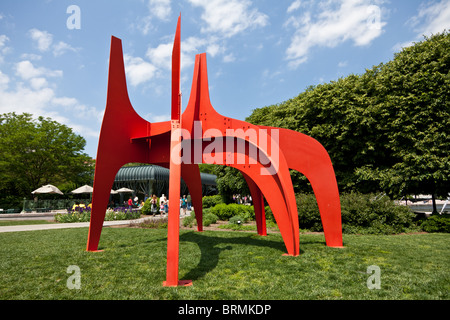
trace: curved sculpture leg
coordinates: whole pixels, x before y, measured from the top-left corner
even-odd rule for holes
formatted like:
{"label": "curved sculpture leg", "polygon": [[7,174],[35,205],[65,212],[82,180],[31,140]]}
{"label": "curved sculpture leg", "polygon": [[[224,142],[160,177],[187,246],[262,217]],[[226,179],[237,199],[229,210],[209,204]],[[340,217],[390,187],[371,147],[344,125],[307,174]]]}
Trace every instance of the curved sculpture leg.
{"label": "curved sculpture leg", "polygon": [[257,233],[262,236],[267,236],[266,222],[264,206],[264,199],[261,191],[254,181],[246,174],[243,171],[242,173],[245,179],[249,188],[254,208],[256,224],[257,224]]}
{"label": "curved sculpture leg", "polygon": [[280,129],[280,146],[284,154],[289,167],[298,171],[305,175],[310,182],[317,200],[322,222],[327,246],[334,247],[342,247],[343,243],[342,238],[341,211],[339,193],[336,178],[330,157],[324,147],[316,140],[301,133],[285,129]]}
{"label": "curved sculpture leg", "polygon": [[97,161],[95,172],[95,176],[93,188],[92,203],[93,204],[91,214],[88,238],[86,251],[98,251],[98,246],[105,216],[110,196],[112,186],[118,169],[108,167],[105,163]]}
{"label": "curved sculpture leg", "polygon": [[[261,169],[264,167],[258,159],[255,164],[249,165],[250,161],[248,153],[244,155],[246,164],[227,164],[236,168],[249,177],[260,189],[272,210],[287,249],[288,255],[295,256],[299,255],[299,232],[297,208],[295,201],[295,197],[289,172],[284,156],[280,153],[278,167],[278,171],[271,175],[261,175]],[[223,152],[223,159],[226,160],[226,152]]]}
{"label": "curved sculpture leg", "polygon": [[192,201],[196,218],[197,224],[197,231],[203,231],[202,216],[202,188],[201,177],[199,169],[197,164],[182,164],[182,172],[181,170],[182,177],[188,188]]}
{"label": "curved sculpture leg", "polygon": [[128,96],[126,84],[122,48],[120,39],[112,37],[111,44],[107,99],[105,112],[101,129],[97,154],[97,160],[94,181],[94,186],[91,217],[87,248],[88,251],[97,251],[98,244],[107,207],[109,197],[115,176],[120,167],[129,162],[146,162],[148,157],[148,141],[143,140],[130,143],[130,138],[134,135],[138,135],[147,136],[149,128],[146,121],[138,116],[131,105]]}
{"label": "curved sculpture leg", "polygon": [[[299,238],[298,217],[296,221],[292,219],[293,214],[289,207],[285,197],[294,197],[295,201],[295,196],[292,189],[292,194],[289,192],[286,193],[277,175],[271,176],[263,176],[253,170],[233,165],[240,170],[245,173],[260,187],[263,194],[272,210],[287,250],[289,256],[299,256]],[[296,211],[294,216],[297,216]]]}

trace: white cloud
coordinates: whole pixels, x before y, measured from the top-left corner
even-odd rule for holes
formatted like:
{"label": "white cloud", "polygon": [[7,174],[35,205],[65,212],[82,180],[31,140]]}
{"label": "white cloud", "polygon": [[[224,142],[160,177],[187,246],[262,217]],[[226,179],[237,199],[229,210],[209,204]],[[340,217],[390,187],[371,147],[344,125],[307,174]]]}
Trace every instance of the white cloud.
{"label": "white cloud", "polygon": [[11,48],[6,45],[6,42],[10,41],[9,40],[9,38],[5,35],[0,35],[0,63],[3,63],[4,58],[3,56],[10,52],[10,50]]}
{"label": "white cloud", "polygon": [[224,56],[223,61],[224,62],[226,63],[235,61],[236,60],[235,56],[231,53],[229,54]]}
{"label": "white cloud", "polygon": [[33,89],[38,90],[48,86],[48,83],[46,79],[41,77],[37,77],[39,78],[34,78],[30,79],[30,84]]}
{"label": "white cloud", "polygon": [[[48,86],[46,79],[42,78],[31,78],[29,87],[24,83],[17,83],[15,87],[9,90],[7,87],[9,81],[9,77],[0,71],[0,113],[16,112],[18,114],[26,112],[31,114],[35,117],[41,116],[45,117],[49,117],[58,122],[64,124],[73,129],[76,133],[86,137],[98,138],[99,134],[99,125],[103,116],[103,110],[99,111],[93,107],[88,107],[79,103],[76,98],[62,97],[57,97],[54,89]],[[94,124],[87,124],[83,123],[91,120],[95,120]],[[82,119],[85,121],[81,124],[75,119]]]}
{"label": "white cloud", "polygon": [[53,35],[49,33],[46,31],[42,31],[35,28],[32,29],[28,31],[31,38],[35,43],[39,51],[44,52],[49,50],[53,40]]}
{"label": "white cloud", "polygon": [[296,67],[307,60],[311,49],[316,46],[323,47],[334,47],[347,41],[352,41],[355,46],[364,46],[369,44],[383,32],[383,27],[387,24],[381,20],[381,8],[371,4],[372,0],[329,0],[318,3],[314,3],[315,10],[305,11],[301,16],[297,17],[291,16],[285,23],[285,28],[293,28],[294,32],[289,46],[286,51],[286,57],[289,61],[291,67]]}
{"label": "white cloud", "polygon": [[202,27],[202,32],[209,33],[207,32],[218,33],[225,37],[231,37],[249,28],[263,27],[268,24],[268,16],[265,14],[260,12],[256,9],[251,8],[252,3],[248,0],[188,0],[192,5],[203,8],[203,12],[201,16],[202,20],[206,23],[206,27]]}
{"label": "white cloud", "polygon": [[[82,136],[98,138],[99,128],[104,111],[98,111],[96,108],[84,105],[74,98],[58,95],[58,84],[56,80],[61,80],[64,71],[51,69],[40,65],[43,56],[32,53],[18,54],[20,61],[9,63],[13,67],[9,75],[0,71],[0,113],[15,112],[19,114],[26,112],[36,117],[40,116],[47,117],[66,125]],[[56,56],[75,49],[63,42],[53,43],[53,37],[49,32],[32,29],[27,34],[32,40],[33,45],[41,52],[52,52]],[[9,41],[8,37],[0,35],[0,59],[7,48],[5,44]]]}
{"label": "white cloud", "polygon": [[422,3],[418,9],[418,13],[407,21],[406,25],[411,27],[417,34],[415,38],[413,39],[395,44],[392,49],[395,52],[401,51],[403,48],[408,47],[419,41],[423,40],[423,36],[430,36],[434,34],[443,32],[445,29],[450,30],[450,1],[446,0],[438,2],[430,1],[426,3]]}
{"label": "white cloud", "polygon": [[172,13],[171,6],[171,0],[149,0],[148,6],[149,8],[150,14],[162,20],[168,20]]}
{"label": "white cloud", "polygon": [[56,97],[52,99],[52,101],[54,104],[66,107],[70,107],[75,105],[78,103],[77,99],[73,98],[65,97]]}
{"label": "white cloud", "polygon": [[32,63],[28,60],[18,62],[15,66],[16,70],[16,74],[22,78],[22,79],[27,80],[38,77],[42,76],[53,77],[62,77],[63,73],[63,71],[59,70],[52,70],[42,67],[37,67],[39,68],[34,67]]}
{"label": "white cloud", "polygon": [[439,2],[430,1],[426,3],[422,3],[419,8],[418,14],[410,19],[407,23],[414,27],[414,31],[419,33],[419,38],[423,35],[429,36],[432,34],[441,33],[445,29],[450,30],[450,1],[446,0],[443,0]]}
{"label": "white cloud", "polygon": [[[68,51],[77,52],[79,49],[74,48],[70,45],[62,41],[52,45],[53,41],[53,35],[46,31],[42,31],[34,28],[29,30],[28,35],[30,36],[38,50],[42,52],[46,52],[52,50],[53,55],[56,57],[60,56]],[[33,56],[38,59],[40,59],[40,56],[34,54]],[[32,57],[29,53],[28,56]]]}
{"label": "white cloud", "polygon": [[169,42],[170,43],[162,44],[159,45],[155,48],[148,48],[146,55],[149,58],[153,65],[157,66],[159,68],[170,69],[171,67],[171,58],[173,47],[173,43]]}
{"label": "white cloud", "polygon": [[0,113],[14,112],[19,113],[27,112],[36,115],[40,115],[47,116],[45,110],[50,104],[52,99],[55,95],[53,89],[46,87],[38,90],[34,90],[19,83],[14,90],[4,90],[0,91]]}
{"label": "white cloud", "polygon": [[125,67],[127,78],[131,85],[136,86],[149,80],[154,77],[157,70],[155,66],[139,57],[133,57],[125,53],[124,57]]}
{"label": "white cloud", "polygon": [[6,46],[5,43],[10,40],[9,39],[6,35],[0,35],[0,49],[2,49]]}
{"label": "white cloud", "polygon": [[42,56],[37,54],[29,53],[25,53],[21,55],[20,58],[24,60],[30,60],[37,61],[42,59]]}
{"label": "white cloud", "polygon": [[68,44],[62,41],[59,41],[58,43],[52,46],[53,50],[53,55],[56,57],[60,56],[66,52],[68,51],[77,52],[77,49],[74,48]]}
{"label": "white cloud", "polygon": [[288,7],[287,12],[288,13],[290,13],[298,9],[299,7],[300,9],[301,1],[302,0],[296,0]]}
{"label": "white cloud", "polygon": [[3,90],[7,88],[10,81],[9,76],[5,74],[0,71],[0,90]]}
{"label": "white cloud", "polygon": [[[181,42],[181,69],[187,68],[194,64],[195,55],[199,53],[207,46],[206,50],[213,56],[222,51],[222,48],[217,44],[213,42],[213,38],[211,41],[196,37],[190,37],[185,40]],[[173,42],[168,42],[170,43],[161,44],[155,48],[148,48],[146,53],[146,57],[150,60],[153,65],[161,69],[171,69],[171,63],[173,46]]]}
{"label": "white cloud", "polygon": [[155,29],[154,25],[152,24],[152,20],[155,18],[159,19],[163,21],[168,21],[172,14],[171,4],[171,0],[148,0],[147,4],[148,12],[144,17],[138,17],[129,25],[132,30],[136,29],[140,31],[143,35],[147,35],[151,29]]}

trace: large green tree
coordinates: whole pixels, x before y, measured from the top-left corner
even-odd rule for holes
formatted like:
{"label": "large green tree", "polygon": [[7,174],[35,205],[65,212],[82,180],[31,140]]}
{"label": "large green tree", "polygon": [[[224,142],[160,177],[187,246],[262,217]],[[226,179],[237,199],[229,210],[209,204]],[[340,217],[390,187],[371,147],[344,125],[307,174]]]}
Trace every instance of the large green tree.
{"label": "large green tree", "polygon": [[8,113],[0,115],[0,197],[13,196],[29,196],[32,190],[49,183],[56,184],[72,183],[78,185],[91,182],[94,166],[93,160],[83,152],[86,142],[84,138],[74,133],[72,129],[49,118],[39,117],[35,120],[31,114],[23,113],[24,114]]}
{"label": "large green tree", "polygon": [[[334,165],[340,190],[357,190],[365,192],[384,191],[393,196],[422,193],[444,195],[450,191],[450,74],[450,34],[445,31],[406,48],[395,55],[392,61],[374,67],[361,75],[351,75],[329,83],[311,87],[296,97],[280,104],[254,110],[246,120],[255,124],[276,126],[300,131],[313,137],[323,144],[329,153]],[[295,174],[293,183],[298,189],[302,187],[302,178]]]}

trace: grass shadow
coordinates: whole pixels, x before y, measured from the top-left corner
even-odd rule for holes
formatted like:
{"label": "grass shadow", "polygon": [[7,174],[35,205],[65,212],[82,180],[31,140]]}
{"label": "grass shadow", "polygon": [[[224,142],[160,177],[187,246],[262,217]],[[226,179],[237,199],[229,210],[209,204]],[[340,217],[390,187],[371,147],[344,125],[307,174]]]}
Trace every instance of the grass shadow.
{"label": "grass shadow", "polygon": [[[202,232],[188,232],[182,234],[180,237],[180,241],[185,241],[197,244],[201,252],[200,261],[196,267],[183,276],[183,279],[197,280],[216,268],[218,264],[220,254],[224,251],[233,249],[232,245],[243,245],[252,246],[269,247],[280,251],[280,255],[286,252],[285,244],[281,241],[277,241],[269,240],[253,235],[234,237],[228,237],[218,236],[214,234]],[[224,247],[224,245],[229,244]]]}

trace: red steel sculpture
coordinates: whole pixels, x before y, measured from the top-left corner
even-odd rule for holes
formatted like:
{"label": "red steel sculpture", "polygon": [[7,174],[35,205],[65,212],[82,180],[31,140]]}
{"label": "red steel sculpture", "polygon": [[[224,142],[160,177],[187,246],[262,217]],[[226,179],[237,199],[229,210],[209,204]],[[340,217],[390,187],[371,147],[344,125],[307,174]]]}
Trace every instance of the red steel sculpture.
{"label": "red steel sculpture", "polygon": [[134,162],[156,164],[170,169],[169,188],[169,200],[167,252],[167,271],[164,286],[191,285],[189,280],[180,281],[178,275],[180,213],[178,203],[180,196],[180,179],[184,180],[191,195],[198,227],[198,231],[202,231],[202,188],[198,163],[212,163],[230,166],[238,169],[243,175],[249,187],[254,206],[258,235],[266,236],[264,197],[273,212],[289,256],[299,256],[299,229],[297,207],[289,169],[297,170],[306,176],[314,191],[320,212],[327,246],[342,247],[341,209],[338,189],[333,167],[328,153],[317,140],[298,132],[285,129],[255,125],[221,115],[212,108],[209,96],[206,53],[196,55],[192,87],[186,110],[181,115],[180,68],[180,20],[179,16],[176,30],[172,55],[172,78],[171,121],[151,123],[140,117],[131,105],[127,89],[121,40],[112,36],[111,45],[106,108],[100,133],[95,172],[91,219],[86,251],[97,251],[111,189],[117,172],[125,163]]}

